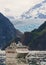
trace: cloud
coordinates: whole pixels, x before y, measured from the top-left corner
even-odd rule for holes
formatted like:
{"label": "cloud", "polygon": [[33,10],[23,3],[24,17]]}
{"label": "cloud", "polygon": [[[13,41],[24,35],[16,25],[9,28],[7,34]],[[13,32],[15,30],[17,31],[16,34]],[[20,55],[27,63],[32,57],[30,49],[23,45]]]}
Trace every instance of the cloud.
{"label": "cloud", "polygon": [[[9,10],[8,9],[10,9],[12,14],[14,14],[14,15],[19,16],[25,11],[27,11],[30,7],[34,6],[36,4],[44,0],[0,0],[0,10],[1,12],[4,12],[4,8],[5,8],[5,12],[9,12]],[[7,8],[9,8],[7,9]]]}
{"label": "cloud", "polygon": [[44,18],[42,19],[46,18],[46,4],[45,0],[43,1],[39,2],[41,3],[36,4],[31,8],[27,11],[22,14],[21,17],[22,19],[26,19],[35,18]]}

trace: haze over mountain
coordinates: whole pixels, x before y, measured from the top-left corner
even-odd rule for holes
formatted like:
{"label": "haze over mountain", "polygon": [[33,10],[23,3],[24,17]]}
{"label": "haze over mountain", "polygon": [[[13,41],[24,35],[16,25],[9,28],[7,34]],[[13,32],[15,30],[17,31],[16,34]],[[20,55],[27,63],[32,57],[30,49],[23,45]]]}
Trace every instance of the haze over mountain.
{"label": "haze over mountain", "polygon": [[[30,0],[31,1],[27,0],[27,1],[23,1],[23,5],[22,5],[22,3],[21,3],[22,7],[20,7],[20,2],[22,2],[22,1],[19,1],[18,5],[19,4],[19,7],[17,6],[17,4],[15,4],[14,0],[13,3],[12,2],[11,0],[6,2],[6,0],[5,1],[4,3],[3,2],[0,2],[6,5],[5,7],[3,6],[4,8],[1,11],[7,17],[10,19],[11,22],[13,23],[14,26],[15,26],[15,28],[19,29],[20,31],[25,32],[25,31],[32,31],[33,29],[38,28],[45,20],[46,19],[46,0]],[[16,5],[16,7],[13,7],[14,6]],[[9,7],[12,6],[11,8]],[[6,4],[8,2],[8,4]],[[0,4],[1,6],[2,4]],[[7,8],[6,6],[8,6]],[[16,13],[18,13],[17,15]],[[8,6],[9,3],[9,6]],[[21,8],[22,8],[22,11]],[[13,4],[11,5],[11,4]],[[29,6],[29,5],[31,5]],[[24,7],[24,6],[26,6]],[[27,7],[25,8],[25,7]],[[20,14],[18,15],[18,14]],[[10,2],[11,2],[11,3]],[[24,3],[25,2],[25,3]],[[14,4],[13,3],[14,3]],[[12,5],[13,5],[13,6]],[[24,5],[24,6],[23,5]],[[18,8],[17,7],[18,7]],[[27,20],[28,19],[28,20]],[[41,22],[42,21],[42,22]]]}
{"label": "haze over mountain", "polygon": [[[20,1],[16,0],[12,1],[14,0],[6,0],[8,1],[4,0],[0,0],[0,7],[1,5],[0,10],[6,17],[8,17],[13,24],[15,28],[16,28],[23,32],[27,31],[31,31],[36,28],[37,28],[45,21],[46,17],[46,0],[18,0]],[[28,19],[28,20],[27,21],[27,19]],[[36,19],[37,19],[37,20],[36,21]],[[42,21],[42,22],[41,23],[41,21]]]}

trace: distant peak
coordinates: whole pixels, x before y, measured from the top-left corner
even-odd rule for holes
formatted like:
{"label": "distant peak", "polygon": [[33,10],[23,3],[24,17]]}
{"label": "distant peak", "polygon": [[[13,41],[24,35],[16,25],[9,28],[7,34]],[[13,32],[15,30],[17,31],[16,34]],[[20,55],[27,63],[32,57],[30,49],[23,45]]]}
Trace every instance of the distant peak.
{"label": "distant peak", "polygon": [[46,0],[45,0],[41,2],[36,4],[31,8],[27,11],[22,14],[21,17],[23,19],[28,19],[32,18],[36,19],[37,18],[42,19],[46,19],[46,12],[45,14],[46,10]]}

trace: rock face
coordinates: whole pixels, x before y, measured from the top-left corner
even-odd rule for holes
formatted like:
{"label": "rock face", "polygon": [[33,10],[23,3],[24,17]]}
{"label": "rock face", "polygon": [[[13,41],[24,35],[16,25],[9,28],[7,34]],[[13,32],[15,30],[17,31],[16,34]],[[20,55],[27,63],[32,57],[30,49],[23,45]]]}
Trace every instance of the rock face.
{"label": "rock face", "polygon": [[36,34],[37,34],[39,35],[35,38],[37,39],[34,39],[31,45],[31,47],[34,51],[34,49],[39,50],[46,50],[46,20],[37,30]]}
{"label": "rock face", "polygon": [[25,32],[21,40],[23,44],[29,46],[31,48],[29,49],[36,50],[46,50],[46,20],[39,28],[34,30],[30,32]]}
{"label": "rock face", "polygon": [[[19,38],[20,39],[22,35],[22,33],[16,29],[15,29],[13,25],[9,20],[9,19],[5,17],[1,12],[0,15],[0,49],[4,49],[8,46],[9,46],[12,41],[14,41],[14,40]],[[17,41],[18,41],[18,40],[17,39]]]}

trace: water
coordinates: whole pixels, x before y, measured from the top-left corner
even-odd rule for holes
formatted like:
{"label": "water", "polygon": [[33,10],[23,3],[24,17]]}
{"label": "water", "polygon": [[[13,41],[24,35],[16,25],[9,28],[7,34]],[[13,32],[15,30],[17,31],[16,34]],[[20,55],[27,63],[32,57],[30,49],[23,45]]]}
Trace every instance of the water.
{"label": "water", "polygon": [[6,58],[6,54],[5,51],[0,50],[0,65],[5,65]]}
{"label": "water", "polygon": [[44,61],[39,62],[35,61],[37,62],[33,61],[31,62],[30,60],[29,65],[46,65],[46,62]]}
{"label": "water", "polygon": [[5,59],[0,59],[0,65],[7,65],[5,63]]}
{"label": "water", "polygon": [[7,64],[3,64],[1,63],[0,65],[5,65]]}

